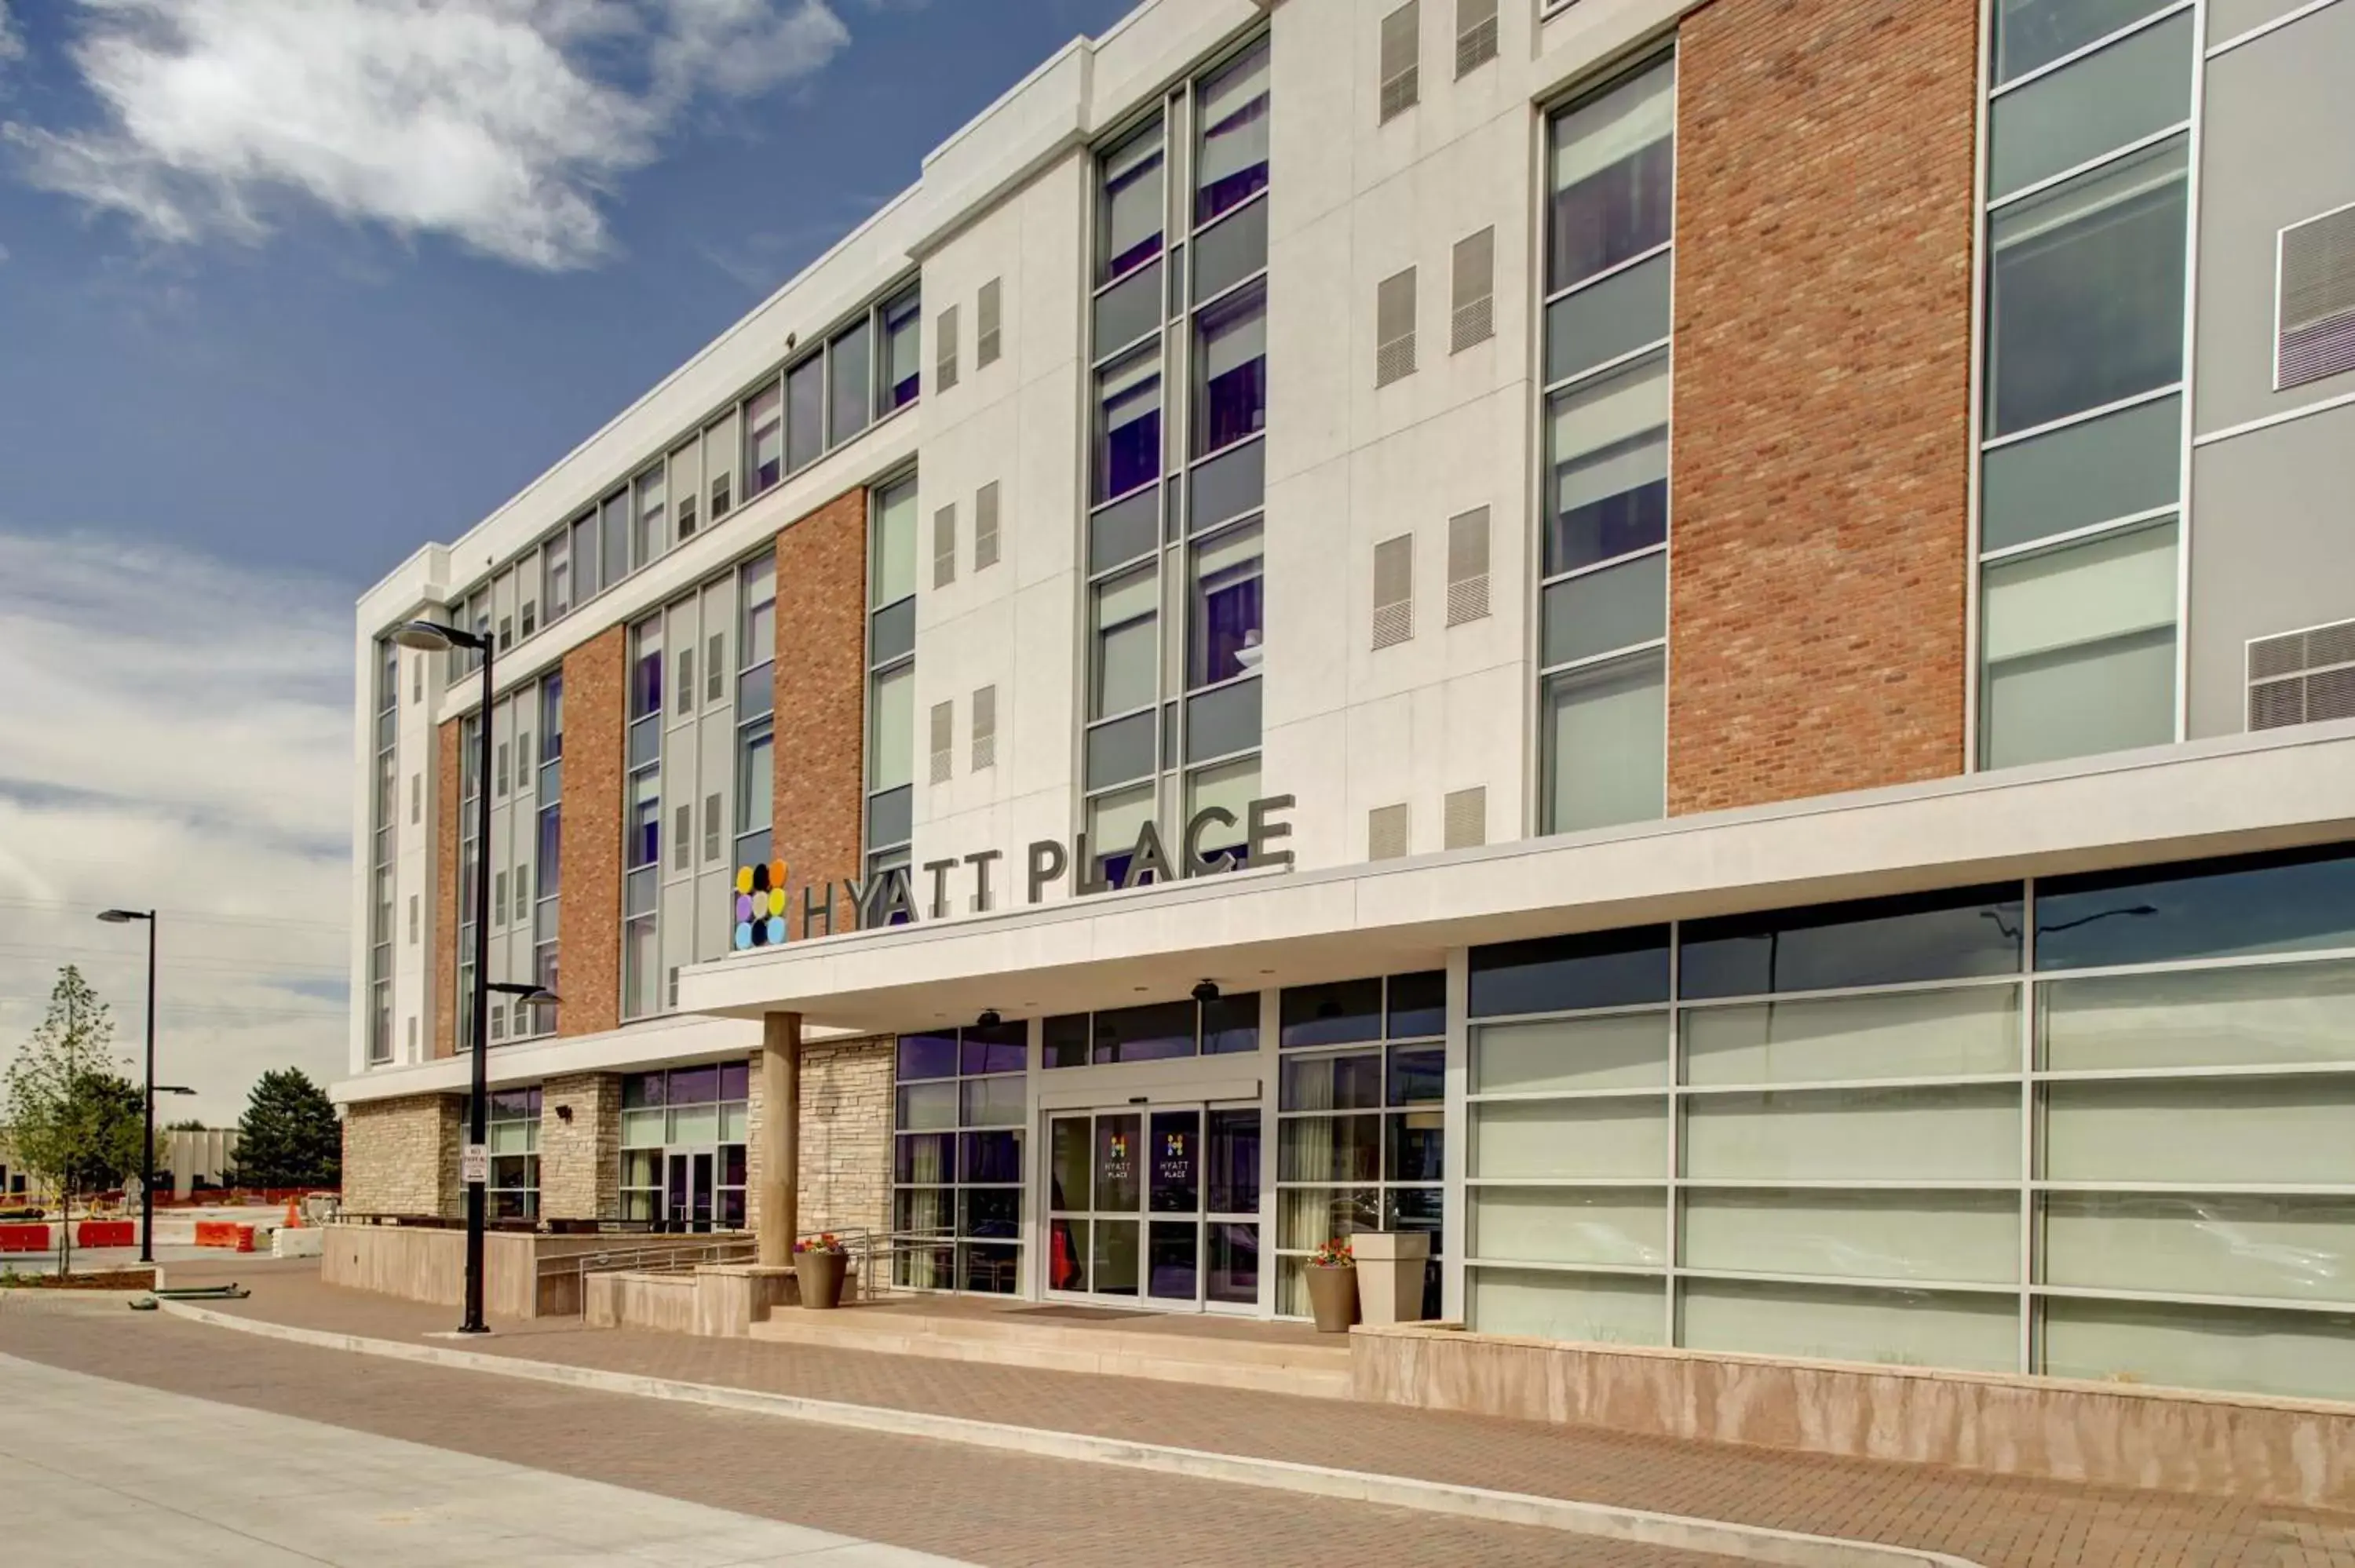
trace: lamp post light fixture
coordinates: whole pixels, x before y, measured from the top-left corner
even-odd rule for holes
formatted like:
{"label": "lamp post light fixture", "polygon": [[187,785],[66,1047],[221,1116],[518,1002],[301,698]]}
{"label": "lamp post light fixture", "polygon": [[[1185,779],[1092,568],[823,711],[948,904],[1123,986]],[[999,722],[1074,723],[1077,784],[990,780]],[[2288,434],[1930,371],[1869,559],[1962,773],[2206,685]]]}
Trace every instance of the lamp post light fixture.
{"label": "lamp post light fixture", "polygon": [[140,1246],[140,1263],[152,1265],[154,1261],[152,1239],[155,1077],[155,1073],[156,990],[156,911],[108,908],[97,917],[109,924],[144,923],[147,928],[147,958],[144,1040]]}
{"label": "lamp post light fixture", "polygon": [[[475,920],[470,1049],[473,1053],[468,1151],[483,1150],[487,1139],[487,1022],[490,874],[489,862],[494,652],[490,639],[439,621],[422,619],[407,621],[392,633],[391,641],[402,648],[429,654],[457,649],[477,654],[481,663],[481,700],[478,714],[476,862],[473,906]],[[485,1179],[466,1182],[466,1260],[464,1317],[458,1332],[475,1335],[489,1331],[484,1318],[484,1260],[486,1193]]]}

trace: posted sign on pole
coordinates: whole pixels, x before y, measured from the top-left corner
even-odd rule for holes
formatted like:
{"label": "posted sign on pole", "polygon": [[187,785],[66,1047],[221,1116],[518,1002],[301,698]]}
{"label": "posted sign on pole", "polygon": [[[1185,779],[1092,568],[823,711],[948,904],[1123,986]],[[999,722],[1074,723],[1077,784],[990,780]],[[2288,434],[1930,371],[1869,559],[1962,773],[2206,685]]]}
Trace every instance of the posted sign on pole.
{"label": "posted sign on pole", "polygon": [[487,1183],[489,1160],[487,1146],[481,1144],[469,1144],[464,1146],[462,1154],[461,1184]]}

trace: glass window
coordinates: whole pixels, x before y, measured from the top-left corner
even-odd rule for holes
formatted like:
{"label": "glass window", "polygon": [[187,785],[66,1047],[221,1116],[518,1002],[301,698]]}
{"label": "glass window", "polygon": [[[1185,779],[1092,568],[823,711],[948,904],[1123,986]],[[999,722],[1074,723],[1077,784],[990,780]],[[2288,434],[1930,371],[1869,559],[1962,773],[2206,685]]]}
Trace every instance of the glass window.
{"label": "glass window", "polygon": [[1199,845],[1203,861],[1213,863],[1231,855],[1237,865],[1244,863],[1248,803],[1259,794],[1261,777],[1260,760],[1255,755],[1198,769],[1187,776],[1186,815],[1189,822],[1195,814],[1215,806],[1231,814],[1233,824],[1221,828],[1215,822],[1206,824]]}
{"label": "glass window", "polygon": [[2188,144],[2180,137],[1998,210],[1991,219],[1987,434],[2000,437],[2172,384],[2180,378],[2184,324]]}
{"label": "glass window", "polygon": [[1687,922],[1683,927],[1678,987],[1687,999],[1857,987],[2016,973],[2020,969],[2022,904],[2019,884],[2000,885]]}
{"label": "glass window", "polygon": [[1149,781],[1142,786],[1091,799],[1087,805],[1086,832],[1098,876],[1116,886],[1124,880],[1130,863],[1132,851],[1143,824],[1152,817],[1155,802],[1155,788]]}
{"label": "glass window", "polygon": [[1469,1014],[1477,1017],[1635,1005],[1668,1000],[1669,978],[1668,927],[1651,926],[1595,934],[1547,938],[1474,948],[1469,954]]}
{"label": "glass window", "polygon": [[780,482],[784,471],[784,441],[782,392],[773,385],[763,388],[745,404],[746,497],[762,493]]}
{"label": "glass window", "polygon": [[745,734],[741,743],[736,788],[736,830],[740,834],[765,830],[771,825],[773,798],[773,735],[769,724],[764,721]]}
{"label": "glass window", "polygon": [[916,592],[918,551],[918,486],[912,476],[877,492],[872,577],[871,607],[879,609],[911,596]]}
{"label": "glass window", "polygon": [[872,714],[868,741],[869,771],[868,787],[871,792],[893,789],[911,783],[914,738],[914,670],[912,662],[876,675],[873,682]]}
{"label": "glass window", "polygon": [[1668,452],[1670,386],[1668,360],[1665,351],[1549,399],[1546,425],[1550,479],[1543,568],[1548,577],[1659,545],[1666,539],[1668,524]]}
{"label": "glass window", "polygon": [[1444,970],[1435,970],[1389,977],[1387,988],[1387,1036],[1394,1041],[1444,1035],[1446,1026]]}
{"label": "glass window", "polygon": [[1095,696],[1092,717],[1102,718],[1151,705],[1157,698],[1157,622],[1158,588],[1157,568],[1149,566],[1102,584],[1094,589],[1092,674]]}
{"label": "glass window", "polygon": [[1225,532],[1193,546],[1192,555],[1191,624],[1189,630],[1189,690],[1255,671],[1260,665],[1263,626],[1262,526],[1253,524]]}
{"label": "glass window", "polygon": [[864,430],[871,419],[871,361],[869,324],[863,321],[832,339],[828,350],[829,381],[829,444],[839,444]]}
{"label": "glass window", "polygon": [[1980,548],[1993,551],[2174,505],[2179,497],[2182,411],[2181,397],[2169,395],[1998,448],[1985,455]]}
{"label": "glass window", "polygon": [[1665,673],[1663,654],[1656,651],[1550,677],[1543,689],[1546,832],[1564,832],[1659,818],[1665,808]]}
{"label": "glass window", "polygon": [[1689,1010],[1682,1013],[1685,1081],[1695,1085],[1734,1086],[1835,1080],[2002,1075],[2018,1071],[2022,1053],[2019,1001],[2017,988],[2001,986],[1891,992]]}
{"label": "glass window", "polygon": [[1201,1050],[1203,1054],[1252,1053],[1259,1049],[1260,997],[1256,992],[1223,995],[1201,1005]]}
{"label": "glass window", "polygon": [[814,354],[786,373],[785,389],[788,467],[797,471],[822,455],[826,448],[824,415],[825,369],[823,355]]}
{"label": "glass window", "polygon": [[2072,969],[2355,946],[2355,851],[2342,845],[2317,851],[2295,851],[2131,871],[2041,879],[2038,885],[2037,968]]}
{"label": "glass window", "polygon": [[1269,44],[1263,39],[1199,84],[1196,112],[1200,130],[1197,154],[1195,215],[1196,225],[1204,225],[1266,187],[1269,180]]}
{"label": "glass window", "polygon": [[1562,290],[1666,242],[1672,233],[1676,66],[1666,59],[1630,79],[1555,118],[1549,128],[1550,215],[1547,292]]}
{"label": "glass window", "polygon": [[1993,17],[1996,83],[2000,85],[2050,63],[2169,5],[2174,0],[1998,0]]}
{"label": "glass window", "polygon": [[1256,285],[1200,313],[1196,318],[1194,456],[1203,456],[1264,429],[1267,403],[1265,291]]}
{"label": "glass window", "polygon": [[1099,374],[1095,500],[1106,501],[1154,482],[1160,472],[1162,406],[1158,349],[1149,347]]}
{"label": "glass window", "polygon": [[2194,15],[2188,9],[1993,101],[1989,125],[1989,198],[1995,199],[2190,118]]}
{"label": "glass window", "polygon": [[1102,282],[1115,279],[1157,258],[1161,252],[1165,214],[1163,128],[1157,122],[1103,156],[1102,166]]}
{"label": "glass window", "polygon": [[1670,1033],[1666,1012],[1647,1012],[1481,1026],[1472,1031],[1471,1081],[1475,1094],[1576,1092],[1664,1086],[1668,1081]]}
{"label": "glass window", "polygon": [[666,544],[666,471],[659,462],[655,467],[639,477],[635,484],[635,519],[632,557],[642,566],[662,553]]}
{"label": "glass window", "polygon": [[571,606],[572,588],[569,535],[561,531],[544,546],[542,552],[542,599],[547,608],[548,618],[551,622],[568,613]]}
{"label": "glass window", "polygon": [[632,720],[660,713],[663,704],[663,674],[662,622],[658,617],[639,623],[633,630],[634,655],[631,678],[629,710]]}
{"label": "glass window", "polygon": [[2165,743],[2175,737],[2175,623],[2178,598],[2176,531],[2172,522],[1989,565],[1985,573],[1982,767],[1998,768]]}
{"label": "glass window", "polygon": [[629,554],[629,507],[628,492],[616,492],[602,504],[599,525],[602,567],[601,586],[609,588],[621,580],[632,567]]}
{"label": "glass window", "polygon": [[1542,594],[1540,652],[1541,662],[1548,667],[1582,661],[1664,637],[1668,599],[1668,556],[1657,550],[1597,570],[1559,580],[1545,587]]}
{"label": "glass window", "polygon": [[1337,1044],[1380,1039],[1382,1032],[1382,981],[1377,978],[1321,985],[1284,988],[1280,998],[1280,1044],[1285,1048]]}
{"label": "glass window", "polygon": [[1097,1064],[1144,1061],[1193,1055],[1196,1050],[1197,1003],[1188,1001],[1097,1012],[1092,1018],[1090,1060]]}
{"label": "glass window", "polygon": [[883,412],[896,409],[916,400],[921,389],[921,296],[913,288],[882,307],[882,360],[879,394]]}

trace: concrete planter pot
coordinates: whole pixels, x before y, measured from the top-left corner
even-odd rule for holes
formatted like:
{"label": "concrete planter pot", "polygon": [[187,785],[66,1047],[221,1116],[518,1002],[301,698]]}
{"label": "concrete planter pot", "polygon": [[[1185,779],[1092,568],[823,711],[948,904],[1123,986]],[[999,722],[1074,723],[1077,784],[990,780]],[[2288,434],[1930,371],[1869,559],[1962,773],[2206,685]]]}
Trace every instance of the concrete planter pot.
{"label": "concrete planter pot", "polygon": [[807,1251],[795,1254],[794,1259],[800,1305],[807,1309],[834,1309],[839,1306],[847,1262],[847,1255],[835,1252]]}
{"label": "concrete planter pot", "polygon": [[1327,1267],[1310,1265],[1304,1267],[1316,1328],[1321,1333],[1345,1333],[1358,1320],[1359,1308],[1358,1270],[1352,1266]]}

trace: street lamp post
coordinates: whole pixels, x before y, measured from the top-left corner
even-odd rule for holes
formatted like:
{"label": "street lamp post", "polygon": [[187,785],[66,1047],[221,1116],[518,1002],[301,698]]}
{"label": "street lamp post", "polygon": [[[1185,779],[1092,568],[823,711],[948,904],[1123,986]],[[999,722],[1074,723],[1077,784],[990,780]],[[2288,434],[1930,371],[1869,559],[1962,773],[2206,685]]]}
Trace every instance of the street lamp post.
{"label": "street lamp post", "polygon": [[156,980],[156,912],[111,908],[101,913],[97,918],[108,923],[144,922],[147,928],[147,959],[143,1103],[142,1189],[140,1240],[142,1264],[154,1264],[152,1238],[154,1168]]}
{"label": "street lamp post", "polygon": [[482,678],[475,768],[477,790],[476,863],[473,906],[475,912],[470,1047],[473,1054],[468,1130],[468,1149],[484,1151],[484,1166],[467,1186],[464,1318],[458,1333],[488,1333],[484,1307],[487,1166],[487,1016],[490,993],[522,995],[536,1005],[552,1003],[557,998],[537,986],[491,983],[487,976],[489,948],[491,780],[493,759],[494,651],[489,638],[442,623],[422,619],[407,621],[391,635],[400,647],[429,654],[461,649],[479,655]]}

